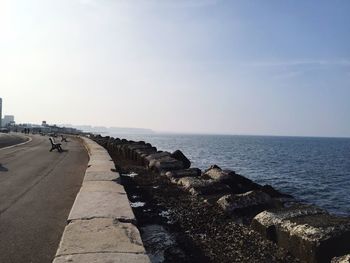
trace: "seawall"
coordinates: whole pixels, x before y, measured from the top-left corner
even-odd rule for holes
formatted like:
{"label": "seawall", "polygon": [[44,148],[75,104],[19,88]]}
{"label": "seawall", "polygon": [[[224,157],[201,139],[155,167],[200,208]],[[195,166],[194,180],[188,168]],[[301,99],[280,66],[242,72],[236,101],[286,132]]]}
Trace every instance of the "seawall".
{"label": "seawall", "polygon": [[115,171],[115,166],[108,153],[104,148],[88,138],[82,137],[83,142],[89,154],[90,158],[83,182],[82,186],[76,198],[67,220],[67,225],[64,231],[55,257],[53,263],[74,262],[93,262],[97,263],[101,262],[122,263],[127,262],[134,263],[150,263],[149,257],[146,254],[140,235],[139,231],[135,225],[136,220],[124,188],[120,183],[120,177],[119,173]]}
{"label": "seawall", "polygon": [[151,145],[143,141],[139,142],[129,141],[124,139],[96,136],[91,138],[107,149],[118,166],[118,160],[128,160],[167,180],[175,188],[179,188],[200,202],[206,202],[221,210],[228,216],[235,219],[238,224],[242,223],[264,238],[287,250],[296,257],[307,262],[330,262],[332,258],[345,255],[350,253],[350,219],[332,215],[321,209],[312,205],[302,203],[290,196],[279,192],[269,185],[262,186],[230,170],[223,170],[219,167],[214,165],[203,171],[196,168],[191,168],[191,163],[180,150],[173,153],[159,151]]}

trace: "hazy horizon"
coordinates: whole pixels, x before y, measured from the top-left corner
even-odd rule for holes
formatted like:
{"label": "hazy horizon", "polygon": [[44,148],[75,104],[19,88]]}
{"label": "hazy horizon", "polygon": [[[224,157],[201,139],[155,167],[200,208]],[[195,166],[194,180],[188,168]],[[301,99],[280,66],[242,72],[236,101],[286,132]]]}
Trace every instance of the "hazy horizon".
{"label": "hazy horizon", "polygon": [[[105,126],[80,125],[65,124],[67,125],[79,128],[83,126],[90,126],[96,130],[96,132],[101,132],[101,135],[109,134],[110,135],[122,135],[126,133],[122,133],[108,131],[109,129],[118,128],[116,129],[135,130],[133,129],[148,130],[152,132],[150,133],[145,132],[141,133],[128,133],[126,134],[135,135],[143,135],[141,134],[150,135],[194,135],[223,136],[244,136],[277,137],[294,137],[317,138],[339,138],[350,139],[350,137],[344,136],[326,136],[304,135],[292,135],[284,134],[286,135],[263,134],[253,134],[255,133],[250,134],[222,133],[212,133],[188,132],[176,131],[178,132],[155,130],[146,128],[138,127],[119,127],[111,126],[113,127]],[[101,127],[107,129],[107,131],[97,129]],[[65,126],[63,123],[61,126]]]}
{"label": "hazy horizon", "polygon": [[50,123],[70,123],[96,126],[137,127],[168,133],[299,136],[328,137],[350,137],[350,15],[350,2],[343,0],[333,2],[321,0],[302,1],[184,0],[142,0],[136,1],[116,0],[64,0],[60,1],[40,0],[0,0],[0,96],[3,100],[3,115],[14,115],[17,123],[40,123],[43,119]]}

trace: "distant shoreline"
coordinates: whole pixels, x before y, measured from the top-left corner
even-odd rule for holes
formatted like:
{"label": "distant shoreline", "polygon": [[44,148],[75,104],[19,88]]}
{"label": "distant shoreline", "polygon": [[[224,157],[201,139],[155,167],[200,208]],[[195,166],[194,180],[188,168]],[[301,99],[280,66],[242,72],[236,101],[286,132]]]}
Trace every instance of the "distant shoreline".
{"label": "distant shoreline", "polygon": [[94,132],[94,134],[100,134],[105,136],[116,135],[137,135],[156,136],[160,136],[164,135],[167,136],[171,135],[184,136],[218,136],[249,137],[269,137],[290,138],[306,138],[325,139],[350,139],[350,137],[340,137],[324,136],[292,135],[273,135],[245,134],[231,134],[199,133],[193,133],[171,132],[159,132],[155,131],[152,133],[122,133],[110,132],[106,131],[104,132]]}

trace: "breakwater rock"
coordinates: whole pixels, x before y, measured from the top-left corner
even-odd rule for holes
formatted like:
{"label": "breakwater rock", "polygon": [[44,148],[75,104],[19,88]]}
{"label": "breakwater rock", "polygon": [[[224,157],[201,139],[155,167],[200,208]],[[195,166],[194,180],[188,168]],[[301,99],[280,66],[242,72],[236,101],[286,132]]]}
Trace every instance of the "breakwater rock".
{"label": "breakwater rock", "polygon": [[[224,170],[214,165],[203,171],[197,168],[192,168],[189,159],[179,150],[172,153],[160,151],[155,147],[143,141],[136,142],[118,138],[95,136],[90,136],[95,141],[106,148],[114,160],[118,170],[119,160],[127,160],[153,174],[157,174],[175,188],[180,189],[192,198],[209,206],[221,210],[223,214],[232,219],[238,224],[243,224],[266,239],[287,250],[296,257],[305,262],[329,262],[350,253],[350,219],[332,215],[317,207],[302,203],[291,196],[280,192],[269,185],[261,185],[231,170]],[[279,262],[277,255],[271,262]],[[206,234],[209,230],[203,230]],[[256,246],[252,242],[251,247]],[[292,262],[291,259],[284,262]],[[213,219],[207,217],[208,221]],[[246,239],[241,236],[242,241]],[[261,250],[255,247],[255,250]]]}

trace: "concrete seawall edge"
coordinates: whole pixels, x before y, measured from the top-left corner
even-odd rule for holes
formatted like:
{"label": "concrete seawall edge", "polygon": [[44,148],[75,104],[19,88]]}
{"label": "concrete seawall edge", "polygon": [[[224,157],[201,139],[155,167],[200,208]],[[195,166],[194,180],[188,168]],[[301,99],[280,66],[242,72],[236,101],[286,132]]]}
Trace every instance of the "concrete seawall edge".
{"label": "concrete seawall edge", "polygon": [[120,184],[120,174],[114,171],[115,166],[110,156],[106,150],[95,142],[85,137],[81,137],[83,143],[89,154],[90,159],[88,165],[81,188],[76,198],[67,220],[67,225],[64,230],[61,240],[54,259],[52,263],[74,262],[72,263],[89,262],[100,263],[104,262],[119,263],[149,263],[150,260],[145,251],[139,231],[135,225],[136,220],[123,185]]}

